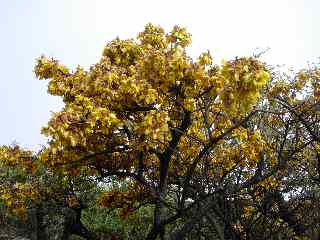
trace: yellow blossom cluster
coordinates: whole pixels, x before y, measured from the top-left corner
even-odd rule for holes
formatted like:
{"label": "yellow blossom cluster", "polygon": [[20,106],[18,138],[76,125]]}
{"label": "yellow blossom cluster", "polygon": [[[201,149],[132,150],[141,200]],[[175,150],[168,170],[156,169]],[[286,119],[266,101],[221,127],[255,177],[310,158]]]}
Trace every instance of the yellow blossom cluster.
{"label": "yellow blossom cluster", "polygon": [[129,190],[125,191],[121,191],[117,189],[113,189],[107,192],[102,193],[98,199],[97,201],[99,205],[105,208],[112,209],[121,208],[120,216],[126,218],[129,214],[133,212],[135,207],[135,203],[139,202],[140,204],[143,202],[147,201],[149,197],[146,194],[140,186],[129,186],[129,187],[132,191]]}
{"label": "yellow blossom cluster", "polygon": [[27,206],[31,203],[36,203],[40,201],[41,201],[41,197],[38,191],[29,183],[17,183],[12,186],[13,187],[3,189],[2,191],[0,188],[0,198],[5,204],[8,210],[13,214],[22,219],[26,219],[27,215]]}
{"label": "yellow blossom cluster", "polygon": [[[73,71],[62,65],[57,60],[40,57],[37,61],[34,71],[39,79],[49,79],[48,90],[50,94],[62,97],[65,105],[61,111],[54,114],[42,131],[49,139],[47,148],[42,151],[39,157],[46,165],[56,170],[68,171],[72,176],[88,170],[93,174],[102,169],[108,172],[123,170],[134,172],[144,171],[145,177],[154,180],[160,176],[158,172],[160,165],[159,154],[165,152],[178,133],[185,130],[180,128],[181,122],[186,121],[186,133],[182,135],[170,165],[169,174],[185,174],[193,159],[203,146],[235,124],[236,119],[245,116],[257,103],[263,89],[267,84],[270,76],[265,64],[254,58],[239,58],[219,64],[215,64],[209,52],[202,53],[195,61],[187,54],[187,48],[191,42],[191,35],[183,28],[176,26],[168,33],[158,26],[147,24],[144,30],[134,39],[122,40],[117,38],[106,44],[100,61],[86,70],[80,67]],[[235,149],[221,139],[218,144],[221,151],[213,161],[218,161],[222,168],[230,170],[236,165],[249,168],[255,167],[263,142],[258,132],[248,133],[243,130],[235,138],[242,138]],[[242,134],[248,134],[244,139]]]}

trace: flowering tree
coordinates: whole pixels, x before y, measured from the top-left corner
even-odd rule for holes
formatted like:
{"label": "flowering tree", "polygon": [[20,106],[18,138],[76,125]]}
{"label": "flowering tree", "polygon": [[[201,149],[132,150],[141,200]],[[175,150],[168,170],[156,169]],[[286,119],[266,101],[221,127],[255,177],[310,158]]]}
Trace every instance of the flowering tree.
{"label": "flowering tree", "polygon": [[[281,234],[288,237],[308,235],[308,226],[301,222],[301,208],[311,204],[294,191],[317,185],[320,179],[319,138],[319,80],[320,72],[317,68],[302,71],[294,76],[281,76],[275,73],[256,57],[238,58],[218,64],[214,63],[209,52],[202,53],[195,61],[187,55],[186,49],[191,42],[191,35],[183,28],[176,26],[168,34],[160,27],[148,24],[136,39],[122,40],[116,39],[107,44],[100,61],[86,70],[80,67],[72,71],[57,61],[43,56],[38,59],[34,71],[39,79],[49,79],[48,92],[63,99],[64,107],[60,112],[55,112],[41,132],[48,137],[48,145],[34,156],[51,172],[63,176],[103,180],[114,179],[119,182],[126,182],[127,186],[122,192],[111,186],[96,200],[101,206],[111,209],[119,208],[123,217],[127,217],[143,205],[154,206],[154,220],[149,232],[145,234],[147,239],[182,239],[198,231],[207,236],[213,235],[221,239],[230,239],[263,237]],[[20,161],[27,165],[33,163],[30,152],[4,146],[1,149],[0,159],[4,165],[13,165]],[[8,204],[8,186],[3,186],[2,197]],[[28,199],[39,199],[37,192],[31,190]],[[19,207],[9,205],[15,211],[21,211]]]}

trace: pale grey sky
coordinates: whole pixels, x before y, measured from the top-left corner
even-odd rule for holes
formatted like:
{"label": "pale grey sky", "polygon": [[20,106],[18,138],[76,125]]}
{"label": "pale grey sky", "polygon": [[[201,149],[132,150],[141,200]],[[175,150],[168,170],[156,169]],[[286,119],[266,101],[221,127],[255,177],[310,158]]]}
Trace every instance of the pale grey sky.
{"label": "pale grey sky", "polygon": [[320,33],[320,0],[312,0],[201,0],[194,1],[183,0],[161,0],[156,1],[148,0],[119,0],[115,1],[101,0],[0,0],[0,27],[1,31],[0,46],[0,68],[1,72],[0,83],[0,104],[1,108],[0,129],[0,144],[9,144],[16,141],[23,146],[38,150],[40,145],[46,142],[45,138],[40,135],[40,129],[48,120],[52,111],[58,111],[62,106],[60,100],[46,94],[46,82],[36,80],[32,71],[35,59],[42,54],[56,58],[72,68],[78,64],[87,67],[96,62],[99,58],[105,43],[117,36],[121,38],[128,38],[135,37],[138,32],[143,30],[143,26],[148,22],[161,25],[169,31],[173,25],[177,24],[187,27],[193,38],[193,43],[190,49],[190,54],[194,56],[209,49],[214,58],[218,61],[222,58],[228,59],[237,56],[248,56],[254,53],[255,48],[270,49],[264,58],[271,64],[283,64],[298,69],[306,66],[308,61],[317,63],[320,55]]}

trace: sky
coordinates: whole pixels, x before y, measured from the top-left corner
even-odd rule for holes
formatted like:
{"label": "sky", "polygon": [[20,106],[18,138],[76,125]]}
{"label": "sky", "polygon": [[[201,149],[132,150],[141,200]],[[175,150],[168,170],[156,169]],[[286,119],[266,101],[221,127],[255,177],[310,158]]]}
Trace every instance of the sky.
{"label": "sky", "polygon": [[193,42],[190,48],[190,55],[195,57],[208,49],[217,63],[222,59],[231,59],[237,56],[249,56],[269,48],[262,59],[271,64],[283,64],[287,67],[298,70],[307,66],[308,62],[319,62],[320,52],[320,0],[314,0],[183,0],[161,0],[156,1],[148,0],[119,0],[115,1],[97,0],[0,0],[0,28],[1,32],[0,43],[0,145],[6,144],[17,143],[28,149],[39,150],[46,142],[46,138],[40,134],[41,127],[45,125],[53,112],[59,111],[63,105],[59,98],[48,95],[46,90],[47,82],[36,80],[33,70],[36,58],[43,54],[49,57],[53,57],[68,66],[74,68],[78,65],[87,68],[98,61],[100,57],[105,44],[118,36],[122,39],[135,37],[137,33],[142,31],[145,24],[149,22],[159,25],[170,31],[174,25],[186,26],[193,38]]}

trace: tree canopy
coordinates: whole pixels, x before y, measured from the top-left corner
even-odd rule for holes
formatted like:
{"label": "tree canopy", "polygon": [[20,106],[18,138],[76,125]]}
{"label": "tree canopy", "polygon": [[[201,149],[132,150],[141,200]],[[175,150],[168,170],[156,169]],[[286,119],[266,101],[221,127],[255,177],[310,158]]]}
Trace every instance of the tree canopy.
{"label": "tree canopy", "polygon": [[[48,93],[63,98],[64,108],[54,113],[42,132],[48,139],[47,145],[37,153],[26,150],[18,146],[1,146],[0,151],[1,171],[8,172],[10,168],[23,173],[14,173],[13,179],[4,174],[0,190],[1,199],[14,214],[24,217],[27,209],[49,199],[63,199],[71,209],[81,205],[78,199],[85,182],[91,181],[104,186],[95,200],[100,206],[111,211],[118,209],[121,217],[126,221],[140,209],[147,206],[151,208],[152,223],[144,223],[148,226],[141,235],[146,239],[241,239],[315,239],[320,233],[318,204],[320,176],[320,102],[320,69],[315,65],[295,73],[282,73],[263,62],[257,57],[240,57],[217,64],[208,50],[193,60],[187,53],[187,48],[191,43],[191,35],[183,28],[176,26],[168,34],[159,26],[147,24],[144,30],[134,39],[122,40],[118,38],[106,44],[100,61],[86,70],[80,67],[72,70],[53,59],[42,56],[37,60],[34,71],[38,79],[48,79]],[[80,235],[88,239],[97,239],[95,234]]]}

